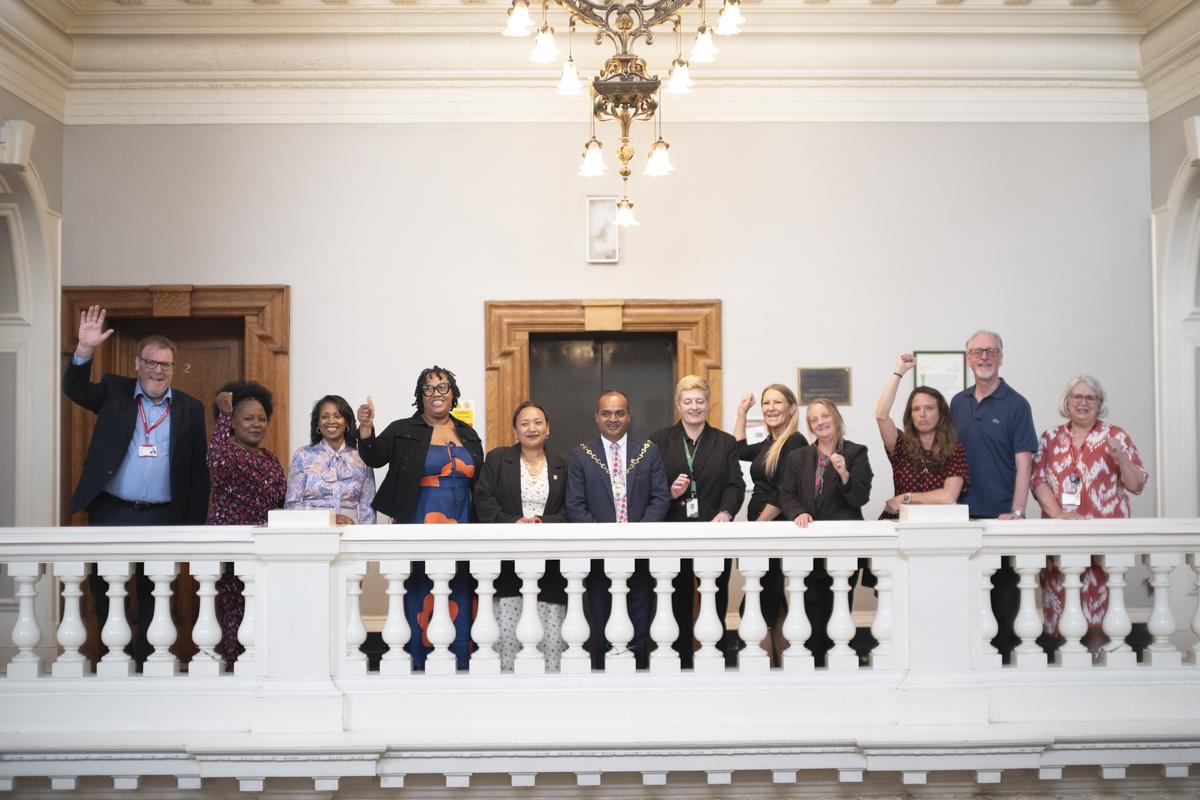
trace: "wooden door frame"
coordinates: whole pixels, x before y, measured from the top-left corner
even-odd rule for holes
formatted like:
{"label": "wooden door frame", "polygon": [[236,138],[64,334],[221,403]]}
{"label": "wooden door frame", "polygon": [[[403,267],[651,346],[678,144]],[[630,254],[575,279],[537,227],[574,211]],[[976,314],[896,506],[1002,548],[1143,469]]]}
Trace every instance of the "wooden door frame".
{"label": "wooden door frame", "polygon": [[485,369],[486,441],[493,447],[512,440],[510,415],[513,409],[529,396],[529,334],[534,333],[617,332],[673,333],[676,337],[676,381],[689,373],[705,378],[712,387],[708,421],[720,428],[722,417],[721,300],[612,300],[490,301],[485,303]]}
{"label": "wooden door frame", "polygon": [[[148,287],[84,286],[63,287],[60,341],[64,365],[76,347],[79,316],[89,305],[99,304],[113,317],[210,318],[241,319],[243,323],[244,376],[269,388],[274,396],[274,411],[265,444],[284,464],[290,459],[289,410],[290,287],[283,285],[153,285]],[[90,429],[76,423],[92,415],[73,403],[64,403],[61,475],[65,489],[61,520],[69,520],[65,501],[73,487],[70,478],[81,469],[89,438],[75,433]],[[131,374],[132,364],[115,364],[110,348],[99,347],[94,355],[93,380],[105,372]],[[212,398],[199,398],[207,406]]]}

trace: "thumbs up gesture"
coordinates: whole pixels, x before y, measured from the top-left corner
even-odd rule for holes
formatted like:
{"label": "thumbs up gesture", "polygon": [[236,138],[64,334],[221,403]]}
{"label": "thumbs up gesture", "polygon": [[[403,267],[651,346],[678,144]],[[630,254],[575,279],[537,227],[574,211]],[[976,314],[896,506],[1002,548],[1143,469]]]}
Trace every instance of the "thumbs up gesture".
{"label": "thumbs up gesture", "polygon": [[364,438],[373,435],[373,422],[375,414],[375,410],[372,397],[368,396],[366,403],[360,405],[357,410],[357,418],[359,425],[359,430],[360,436]]}

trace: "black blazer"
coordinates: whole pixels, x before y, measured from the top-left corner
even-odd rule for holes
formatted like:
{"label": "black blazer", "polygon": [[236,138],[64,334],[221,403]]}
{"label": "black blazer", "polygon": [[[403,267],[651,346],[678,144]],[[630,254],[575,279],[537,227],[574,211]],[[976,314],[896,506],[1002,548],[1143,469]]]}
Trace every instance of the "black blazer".
{"label": "black blazer", "polygon": [[791,453],[784,468],[779,487],[784,519],[791,521],[804,512],[810,514],[815,521],[830,520],[863,520],[862,508],[869,500],[873,475],[866,447],[849,441],[845,441],[839,451],[845,459],[850,478],[849,483],[843,484],[839,475],[827,465],[820,495],[815,496],[815,481],[818,447],[815,442]]}
{"label": "black blazer", "polygon": [[[520,462],[521,448],[518,443],[511,446],[495,448],[489,452],[474,488],[475,513],[480,523],[512,523],[523,516],[522,507]],[[545,523],[556,523],[567,522],[563,510],[566,486],[566,464],[564,458],[549,450],[545,450],[549,494],[541,520]]]}
{"label": "black blazer", "polygon": [[[432,439],[433,430],[417,411],[412,417],[393,421],[381,434],[360,440],[358,450],[365,463],[372,468],[388,466],[389,470],[378,490],[372,506],[376,511],[384,513],[398,523],[409,524],[416,509],[419,484],[424,475],[426,455]],[[471,483],[472,489],[485,461],[480,437],[472,427],[452,417],[458,437],[471,457],[474,468]]]}
{"label": "black blazer", "polygon": [[[98,384],[90,381],[91,360],[85,364],[67,366],[63,383],[64,393],[72,401],[96,414],[97,418],[80,479],[70,502],[70,512],[85,510],[103,490],[124,459],[138,419],[137,407],[134,401],[136,379],[106,373]],[[210,482],[206,460],[207,446],[203,405],[198,399],[173,388],[170,412],[170,516],[172,524],[204,525],[208,511]]]}
{"label": "black blazer", "polygon": [[[607,470],[606,441],[598,437],[573,448],[568,461],[568,481],[566,501],[566,516],[572,522],[615,522],[615,508],[610,476]],[[657,522],[665,519],[669,502],[669,489],[657,449],[652,443],[629,436],[626,443],[627,516],[629,522]],[[585,447],[600,461],[593,461]]]}
{"label": "black blazer", "polygon": [[649,437],[659,450],[668,487],[668,498],[670,486],[679,474],[687,472],[696,484],[699,507],[699,518],[689,519],[686,514],[686,504],[690,490],[671,502],[665,521],[710,521],[723,510],[736,517],[745,497],[745,485],[739,461],[739,445],[731,435],[706,424],[698,440],[693,457],[694,473],[689,471],[684,446],[685,433],[681,422],[656,432]]}

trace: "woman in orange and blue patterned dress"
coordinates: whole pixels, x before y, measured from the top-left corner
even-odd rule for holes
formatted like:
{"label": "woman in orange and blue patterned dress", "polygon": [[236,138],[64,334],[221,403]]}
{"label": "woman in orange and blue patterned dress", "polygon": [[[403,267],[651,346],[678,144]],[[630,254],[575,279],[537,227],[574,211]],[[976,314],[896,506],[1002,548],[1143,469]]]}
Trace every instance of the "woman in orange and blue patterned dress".
{"label": "woman in orange and blue patterned dress", "polygon": [[[485,459],[480,438],[472,427],[450,415],[461,396],[453,372],[435,365],[421,372],[413,395],[416,412],[410,418],[394,421],[377,437],[374,432],[374,405],[371,398],[357,410],[360,438],[359,452],[368,467],[390,467],[374,499],[373,508],[400,524],[465,524],[474,520],[471,498],[475,475]],[[432,611],[432,581],[425,573],[424,562],[413,562],[412,572],[405,584],[404,606],[412,636],[406,648],[412,656],[414,669],[422,669],[432,648],[425,635]],[[475,581],[469,573],[467,561],[460,561],[450,585],[450,601],[456,636],[450,647],[461,670],[468,667]]]}

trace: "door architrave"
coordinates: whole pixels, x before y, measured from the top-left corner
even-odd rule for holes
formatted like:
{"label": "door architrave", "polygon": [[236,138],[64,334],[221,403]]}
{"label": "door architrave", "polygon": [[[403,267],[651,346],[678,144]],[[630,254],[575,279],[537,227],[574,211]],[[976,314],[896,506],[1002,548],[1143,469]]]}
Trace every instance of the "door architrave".
{"label": "door architrave", "polygon": [[529,337],[531,333],[620,332],[674,333],[676,340],[676,381],[690,373],[705,378],[711,387],[708,421],[720,428],[722,416],[721,300],[629,300],[490,301],[485,303],[485,374],[486,434],[489,447],[512,441],[510,413],[529,393]]}

